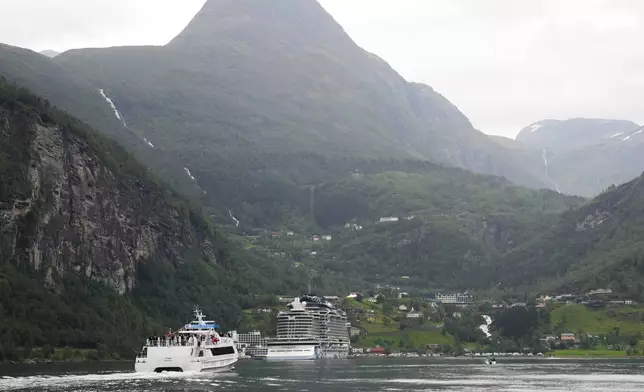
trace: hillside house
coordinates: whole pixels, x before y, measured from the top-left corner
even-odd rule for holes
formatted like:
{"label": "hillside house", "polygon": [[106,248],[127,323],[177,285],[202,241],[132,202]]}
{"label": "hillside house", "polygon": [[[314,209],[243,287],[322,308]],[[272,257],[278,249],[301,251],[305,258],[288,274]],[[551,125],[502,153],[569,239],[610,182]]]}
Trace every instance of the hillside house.
{"label": "hillside house", "polygon": [[407,311],[408,309],[408,307],[404,304],[402,304],[397,308],[401,311]]}
{"label": "hillside house", "polygon": [[292,231],[287,231],[286,234],[288,236],[293,236],[296,234]]}
{"label": "hillside house", "polygon": [[574,333],[562,333],[560,336],[560,341],[565,342],[575,342],[576,340],[576,338]]}
{"label": "hillside house", "polygon": [[322,240],[329,241],[333,238],[332,237],[331,235],[324,235],[320,238],[322,238]]}
{"label": "hillside house", "polygon": [[406,318],[411,319],[417,319],[422,318],[422,313],[417,311],[412,307],[411,311],[408,314],[407,312]]}
{"label": "hillside house", "polygon": [[399,218],[397,217],[381,217],[378,223],[394,222],[398,222],[399,220]]}
{"label": "hillside house", "polygon": [[377,346],[373,348],[371,348],[370,353],[374,354],[383,355],[385,354],[385,350],[383,347]]}
{"label": "hillside house", "polygon": [[356,336],[360,335],[361,331],[360,328],[359,328],[355,326],[351,326],[350,329],[349,334],[350,332],[350,336]]}
{"label": "hillside house", "polygon": [[439,293],[434,296],[434,301],[446,304],[470,304],[474,303],[472,294],[468,291],[462,293]]}
{"label": "hillside house", "polygon": [[315,235],[311,237],[311,240],[314,242],[316,242],[320,240],[320,237],[317,235]]}
{"label": "hillside house", "polygon": [[612,294],[613,293],[612,289],[608,288],[602,288],[598,289],[592,290],[586,293],[587,296],[600,295]]}

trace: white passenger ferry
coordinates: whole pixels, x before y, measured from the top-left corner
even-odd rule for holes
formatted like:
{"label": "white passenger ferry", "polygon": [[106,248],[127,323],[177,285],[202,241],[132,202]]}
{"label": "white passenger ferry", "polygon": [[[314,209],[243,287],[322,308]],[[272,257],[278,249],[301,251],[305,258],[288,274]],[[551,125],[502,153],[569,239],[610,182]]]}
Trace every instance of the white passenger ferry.
{"label": "white passenger ferry", "polygon": [[266,360],[308,360],[328,358],[344,358],[348,356],[350,344],[347,317],[343,311],[334,307],[331,303],[319,297],[311,295],[305,295],[300,298],[296,298],[288,305],[288,309],[279,313],[277,319],[277,334],[276,338],[268,340],[268,350],[266,356]]}
{"label": "white passenger ferry", "polygon": [[135,366],[135,372],[161,372],[166,371],[189,372],[223,372],[232,370],[238,359],[238,353],[232,338],[228,336],[222,336],[215,330],[220,327],[213,321],[205,320],[205,316],[199,308],[194,308],[195,319],[175,333],[170,333],[164,337],[148,338],[146,344],[136,359]]}

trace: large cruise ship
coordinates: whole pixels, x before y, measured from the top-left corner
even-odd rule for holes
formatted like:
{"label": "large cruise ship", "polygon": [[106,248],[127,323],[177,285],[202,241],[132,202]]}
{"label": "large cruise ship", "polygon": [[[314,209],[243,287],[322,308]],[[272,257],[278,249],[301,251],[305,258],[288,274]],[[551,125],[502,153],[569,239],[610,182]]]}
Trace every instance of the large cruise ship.
{"label": "large cruise ship", "polygon": [[287,310],[279,312],[277,319],[277,337],[267,341],[268,349],[266,359],[295,360],[307,360],[325,358],[346,358],[349,352],[350,342],[349,338],[347,317],[343,310],[337,309],[329,302],[319,297],[311,295],[304,295],[287,305]]}

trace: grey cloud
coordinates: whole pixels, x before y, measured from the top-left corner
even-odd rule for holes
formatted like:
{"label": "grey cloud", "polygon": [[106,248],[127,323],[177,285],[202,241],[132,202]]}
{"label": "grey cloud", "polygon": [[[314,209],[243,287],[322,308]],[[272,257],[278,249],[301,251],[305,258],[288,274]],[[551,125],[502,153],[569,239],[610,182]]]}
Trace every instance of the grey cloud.
{"label": "grey cloud", "polygon": [[[448,97],[484,132],[513,136],[521,127],[543,118],[596,117],[622,118],[644,123],[644,52],[640,43],[644,30],[644,2],[634,0],[319,0],[360,46],[384,58],[407,79],[427,83]],[[0,41],[37,50],[97,46],[163,44],[179,32],[205,0],[0,0]]]}

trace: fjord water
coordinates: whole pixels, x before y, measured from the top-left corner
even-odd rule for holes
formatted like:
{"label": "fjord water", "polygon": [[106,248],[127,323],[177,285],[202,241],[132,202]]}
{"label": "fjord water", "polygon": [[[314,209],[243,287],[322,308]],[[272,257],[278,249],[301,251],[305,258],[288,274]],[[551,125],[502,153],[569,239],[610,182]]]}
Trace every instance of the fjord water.
{"label": "fjord water", "polygon": [[177,373],[151,374],[143,375],[132,373],[126,363],[80,365],[14,366],[0,366],[0,391],[90,391],[94,392],[159,391],[177,392],[194,391],[304,391],[308,392],[345,391],[527,391],[644,391],[644,360],[526,360],[500,359],[496,365],[486,366],[480,360],[392,359],[369,358],[321,362],[285,362],[241,361],[234,374],[212,375]]}

